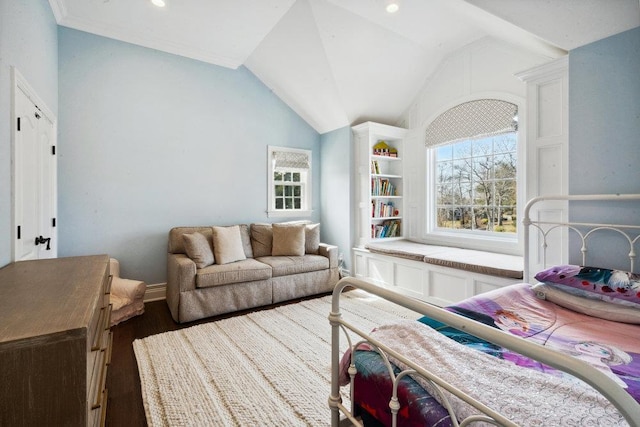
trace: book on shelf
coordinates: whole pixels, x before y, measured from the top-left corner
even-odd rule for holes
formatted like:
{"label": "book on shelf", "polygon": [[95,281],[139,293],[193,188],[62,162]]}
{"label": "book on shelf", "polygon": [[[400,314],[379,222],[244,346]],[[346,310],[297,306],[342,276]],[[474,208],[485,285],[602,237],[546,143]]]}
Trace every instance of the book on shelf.
{"label": "book on shelf", "polygon": [[387,220],[380,224],[372,224],[371,231],[371,238],[384,238],[399,237],[401,234],[400,224],[400,220]]}
{"label": "book on shelf", "polygon": [[373,218],[394,217],[399,216],[399,211],[392,202],[378,202],[372,199],[372,210],[371,214]]}
{"label": "book on shelf", "polygon": [[397,189],[395,185],[388,179],[384,178],[372,178],[371,186],[371,190],[372,196],[397,196]]}
{"label": "book on shelf", "polygon": [[374,174],[380,174],[380,169],[379,164],[377,160],[372,160],[371,163],[371,173]]}

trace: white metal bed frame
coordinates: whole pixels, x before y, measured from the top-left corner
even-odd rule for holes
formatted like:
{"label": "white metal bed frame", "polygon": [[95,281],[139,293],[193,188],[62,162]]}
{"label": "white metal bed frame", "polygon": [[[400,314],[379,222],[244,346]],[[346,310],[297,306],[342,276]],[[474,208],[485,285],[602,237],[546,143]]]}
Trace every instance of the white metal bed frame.
{"label": "white metal bed frame", "polygon": [[[612,379],[602,372],[575,358],[519,338],[432,305],[380,287],[364,280],[348,277],[341,280],[333,291],[332,308],[329,318],[332,329],[331,393],[329,399],[332,426],[349,425],[363,426],[355,416],[353,398],[351,408],[344,406],[340,395],[339,375],[340,363],[340,331],[344,333],[352,353],[360,344],[367,343],[380,354],[386,365],[393,383],[393,389],[389,404],[391,410],[393,427],[397,422],[397,414],[400,408],[397,396],[398,381],[407,375],[420,375],[430,382],[438,392],[445,408],[449,411],[453,425],[463,427],[478,421],[504,426],[517,426],[514,422],[463,392],[454,385],[447,382],[371,337],[344,319],[340,310],[340,297],[345,287],[356,287],[483,339],[569,373],[589,384],[613,404],[632,427],[640,427],[640,404]],[[531,220],[530,211],[536,204],[547,201],[640,201],[640,194],[617,195],[554,196],[537,197],[528,202],[524,210],[524,235],[525,247],[524,278],[529,277],[529,227],[535,227],[541,237],[540,245],[546,261],[547,237],[551,231],[564,228],[576,232],[581,239],[582,265],[586,265],[587,245],[589,239],[595,231],[608,230],[622,234],[629,243],[630,271],[634,271],[634,264],[636,256],[635,245],[640,239],[640,225],[566,222],[550,222]],[[479,410],[483,415],[477,415],[458,421],[442,390],[446,390]],[[410,367],[396,375],[393,371],[388,354]],[[353,397],[356,366],[351,362],[349,373],[351,377],[350,392]],[[355,343],[349,338],[348,330],[364,339]]]}

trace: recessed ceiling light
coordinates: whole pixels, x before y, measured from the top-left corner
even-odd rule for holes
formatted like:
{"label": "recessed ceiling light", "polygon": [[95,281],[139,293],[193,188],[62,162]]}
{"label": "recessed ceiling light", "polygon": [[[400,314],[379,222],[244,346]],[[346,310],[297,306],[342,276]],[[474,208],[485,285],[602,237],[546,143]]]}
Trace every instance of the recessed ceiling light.
{"label": "recessed ceiling light", "polygon": [[158,7],[165,7],[165,1],[163,0],[151,0],[152,4],[153,4]]}
{"label": "recessed ceiling light", "polygon": [[399,6],[397,3],[393,2],[391,3],[389,3],[386,7],[386,11],[389,13],[394,13],[398,11],[399,10]]}

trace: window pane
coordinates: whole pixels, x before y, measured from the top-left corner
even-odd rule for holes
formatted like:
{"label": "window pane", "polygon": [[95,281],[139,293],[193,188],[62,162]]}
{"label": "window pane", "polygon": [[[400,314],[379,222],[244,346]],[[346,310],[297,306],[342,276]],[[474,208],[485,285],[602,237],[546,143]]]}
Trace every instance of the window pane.
{"label": "window pane", "polygon": [[473,140],[473,156],[481,156],[493,153],[493,138],[482,138],[484,139]]}
{"label": "window pane", "polygon": [[452,145],[445,145],[436,148],[436,159],[439,160],[450,160],[452,157]]}
{"label": "window pane", "polygon": [[293,199],[289,197],[288,197],[286,198],[285,199],[285,209],[292,209],[293,207]]}
{"label": "window pane", "polygon": [[282,179],[282,174],[283,173],[275,171],[277,172],[274,172],[274,180],[277,181],[281,181]]}
{"label": "window pane", "polygon": [[497,153],[503,153],[516,152],[517,148],[517,141],[516,137],[514,133],[509,133],[507,134],[501,135],[494,137],[494,151]]}
{"label": "window pane", "polygon": [[452,193],[452,189],[451,185],[444,184],[446,185],[441,185],[437,187],[436,200],[437,205],[441,206],[442,205],[448,205],[452,204],[453,200]]}
{"label": "window pane", "polygon": [[438,162],[436,165],[437,170],[436,171],[436,178],[437,182],[447,182],[452,179],[453,171],[453,163],[449,161],[444,162]]}
{"label": "window pane", "polygon": [[301,195],[301,188],[300,186],[297,186],[293,187],[293,195],[297,197],[300,197]]}
{"label": "window pane", "polygon": [[507,134],[458,142],[435,148],[436,159],[436,180],[434,188],[436,205],[434,214],[437,227],[482,231],[515,233],[518,220],[514,218],[516,210],[517,140],[515,132]]}
{"label": "window pane", "polygon": [[301,207],[301,199],[299,198],[294,198],[294,205],[295,209],[300,209]]}
{"label": "window pane", "polygon": [[300,182],[300,173],[298,172],[296,172],[292,174],[293,178],[292,179],[293,182]]}
{"label": "window pane", "polygon": [[284,188],[285,196],[292,196],[293,194],[292,186],[285,186]]}
{"label": "window pane", "polygon": [[282,185],[276,185],[275,188],[275,195],[276,197],[280,197],[284,195],[284,186]]}
{"label": "window pane", "polygon": [[292,173],[290,172],[285,172],[284,175],[284,181],[289,182],[291,182],[292,178],[291,179]]}
{"label": "window pane", "polygon": [[278,209],[283,209],[283,199],[281,198],[276,198],[275,201],[275,208]]}
{"label": "window pane", "polygon": [[453,152],[453,158],[456,159],[467,157],[471,156],[471,141],[468,140],[466,141],[459,142],[452,144]]}
{"label": "window pane", "polygon": [[515,156],[511,154],[501,154],[496,156],[494,160],[495,166],[495,178],[515,178],[516,174],[516,167]]}

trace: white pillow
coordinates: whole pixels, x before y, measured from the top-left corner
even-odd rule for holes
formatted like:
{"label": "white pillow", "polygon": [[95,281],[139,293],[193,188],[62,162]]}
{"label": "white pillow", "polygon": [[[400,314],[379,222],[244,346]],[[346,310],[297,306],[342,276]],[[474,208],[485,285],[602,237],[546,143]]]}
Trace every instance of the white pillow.
{"label": "white pillow", "polygon": [[214,256],[216,264],[225,264],[241,260],[245,260],[246,256],[244,251],[239,226],[237,225],[225,227],[216,226],[212,227],[213,231],[213,236]]}
{"label": "white pillow", "polygon": [[579,296],[566,292],[548,284],[539,283],[531,288],[538,298],[547,300],[565,308],[594,317],[623,323],[640,324],[640,310],[635,308],[599,300]]}

